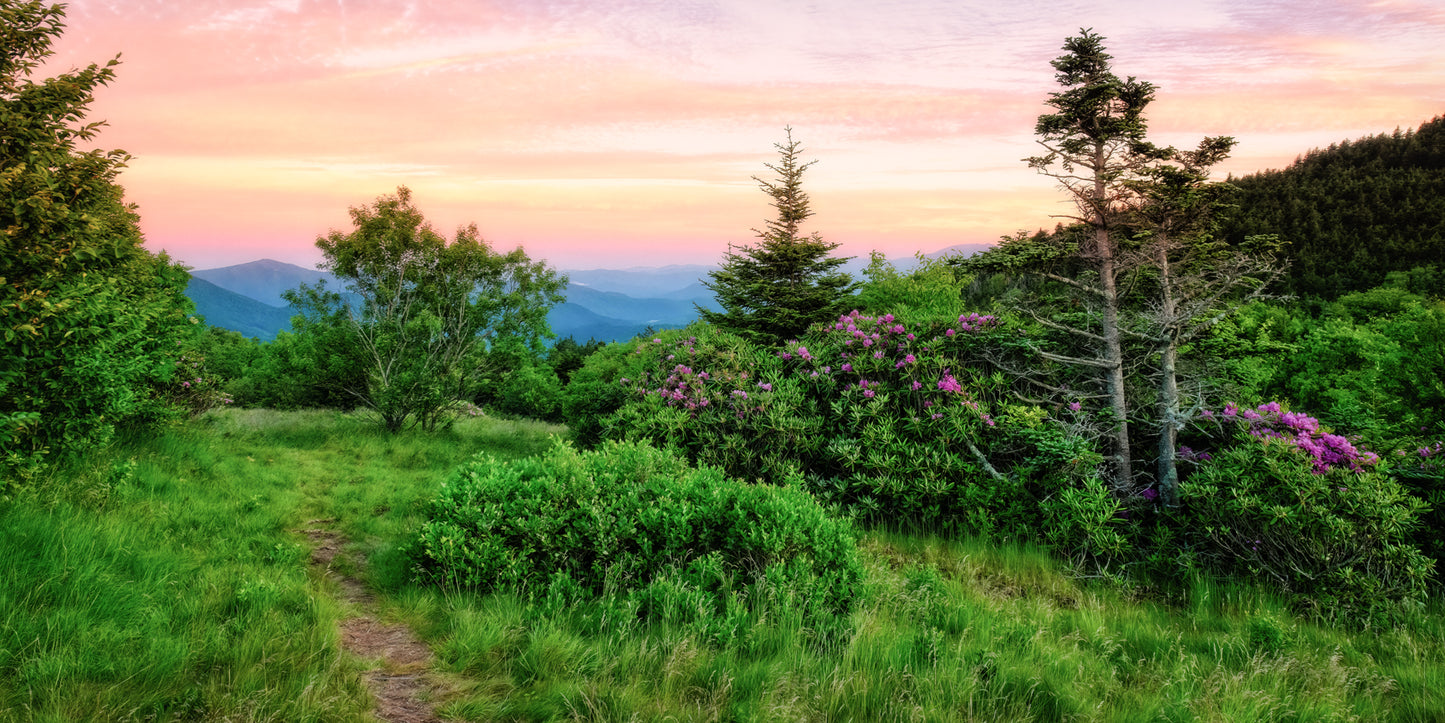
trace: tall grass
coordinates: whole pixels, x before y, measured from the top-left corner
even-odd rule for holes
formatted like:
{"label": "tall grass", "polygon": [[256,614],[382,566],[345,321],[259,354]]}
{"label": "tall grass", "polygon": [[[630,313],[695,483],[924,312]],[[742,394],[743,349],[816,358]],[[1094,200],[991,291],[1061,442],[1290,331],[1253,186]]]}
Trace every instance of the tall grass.
{"label": "tall grass", "polygon": [[1121,591],[1080,584],[1040,550],[874,532],[864,542],[872,589],[868,604],[854,614],[855,636],[840,648],[821,647],[785,609],[760,612],[737,643],[719,650],[682,625],[632,623],[598,631],[596,612],[585,605],[549,612],[507,594],[476,598],[407,590],[394,599],[431,634],[444,663],[475,686],[445,710],[466,720],[646,720],[1269,721],[1440,720],[1445,711],[1440,695],[1442,647],[1437,613],[1430,624],[1381,637],[1316,626],[1290,617],[1286,602],[1262,590],[1200,582],[1196,606],[1185,610],[1129,599]]}
{"label": "tall grass", "polygon": [[460,720],[1417,721],[1445,720],[1445,615],[1437,600],[1408,627],[1364,634],[1292,618],[1285,603],[1263,589],[1200,580],[1183,607],[1134,598],[1128,590],[1077,580],[1039,549],[877,530],[862,537],[869,589],[845,639],[816,635],[786,606],[756,605],[731,643],[718,646],[684,621],[644,621],[607,599],[582,603],[530,602],[517,594],[475,595],[415,587],[399,552],[448,470],[482,450],[506,458],[538,453],[562,428],[479,417],[442,433],[389,435],[358,417],[333,413],[226,410],[160,436],[129,441],[0,509],[0,720],[366,720],[369,704],[358,662],[338,649],[337,621],[348,612],[309,564],[305,528],[326,525],[348,536],[348,557],[375,587],[384,615],[409,622],[432,645],[449,680],[440,712]]}
{"label": "tall grass", "polygon": [[467,420],[450,432],[436,435],[388,435],[357,417],[328,412],[277,413],[259,410],[226,410],[155,438],[126,440],[82,467],[66,470],[0,508],[0,656],[0,720],[220,720],[328,721],[364,719],[371,697],[361,686],[358,665],[339,652],[336,629],[342,611],[308,567],[309,546],[301,531],[311,519],[340,516],[338,528],[364,537],[373,516],[425,500],[441,475],[477,451],[543,445],[550,428],[492,420]]}

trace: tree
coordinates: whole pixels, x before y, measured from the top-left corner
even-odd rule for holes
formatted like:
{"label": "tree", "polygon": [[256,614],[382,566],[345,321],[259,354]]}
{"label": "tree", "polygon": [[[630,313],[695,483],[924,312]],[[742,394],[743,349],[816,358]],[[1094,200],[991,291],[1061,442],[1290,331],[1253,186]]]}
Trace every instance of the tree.
{"label": "tree", "polygon": [[1027,159],[1031,166],[1058,180],[1073,198],[1078,214],[1065,216],[1075,223],[1052,234],[1019,235],[963,264],[976,270],[1032,274],[1052,284],[1040,293],[1064,292],[1065,303],[1021,305],[1019,311],[1056,336],[1053,349],[1034,348],[1036,354],[1067,369],[1067,373],[1019,373],[1026,382],[1051,394],[1083,398],[1075,386],[1081,375],[1097,385],[1110,413],[1106,436],[1114,450],[1113,488],[1117,496],[1131,496],[1150,485],[1145,472],[1135,479],[1130,417],[1152,406],[1158,413],[1145,424],[1159,432],[1157,486],[1167,505],[1177,504],[1176,444],[1178,430],[1199,407],[1186,411],[1179,383],[1179,348],[1261,294],[1279,271],[1268,259],[1266,238],[1238,248],[1214,242],[1211,234],[1229,186],[1208,182],[1209,170],[1228,155],[1235,141],[1227,137],[1205,138],[1193,152],[1148,143],[1143,112],[1155,94],[1154,86],[1131,78],[1122,81],[1111,72],[1101,38],[1086,29],[1063,46],[1069,53],[1052,62],[1066,91],[1052,94],[1048,103],[1059,112],[1040,116],[1036,130],[1048,154]]}
{"label": "tree", "polygon": [[1087,29],[1064,42],[1065,54],[1052,61],[1058,83],[1065,89],[1051,94],[1047,103],[1055,112],[1039,116],[1035,131],[1046,154],[1026,159],[1031,167],[1057,180],[1072,198],[1077,212],[1063,217],[1080,225],[1085,233],[1077,242],[1045,246],[1022,235],[992,253],[983,254],[968,265],[983,271],[1027,270],[1072,289],[1095,314],[1090,324],[1064,324],[1032,314],[1039,323],[1074,337],[1085,350],[1077,355],[1040,351],[1050,361],[1091,369],[1101,378],[1104,394],[1113,417],[1110,436],[1114,454],[1113,486],[1120,493],[1134,488],[1130,439],[1119,278],[1128,268],[1123,256],[1128,235],[1127,223],[1140,198],[1130,182],[1163,153],[1146,141],[1145,109],[1155,96],[1155,85],[1130,77],[1124,81],[1113,73],[1100,36]]}
{"label": "tree", "polygon": [[399,187],[396,195],[379,197],[372,206],[351,208],[354,229],[349,233],[333,231],[315,242],[325,256],[322,266],[336,274],[345,284],[344,294],[326,290],[323,284],[304,286],[289,298],[305,312],[307,324],[320,329],[341,329],[350,336],[365,382],[346,389],[360,404],[377,412],[389,431],[415,424],[429,430],[448,420],[455,401],[472,399],[483,377],[484,354],[489,345],[512,339],[537,353],[550,332],[545,321],[548,308],[561,301],[566,280],[542,262],[532,262],[520,247],[504,254],[496,253],[482,240],[475,225],[460,228],[450,242],[434,231],[411,201],[410,189]]}
{"label": "tree", "polygon": [[812,215],[807,194],[802,191],[801,181],[804,171],[816,161],[800,163],[801,143],[792,139],[791,128],[787,128],[787,142],[775,145],[781,155],[778,165],[764,164],[777,175],[773,182],[752,177],[771,198],[778,215],[763,230],[753,229],[759,240],[754,246],[738,248],[730,245],[721,268],[710,273],[704,285],[715,293],[721,312],[697,307],[703,320],[734,332],[755,344],[770,344],[796,337],[816,322],[831,321],[847,310],[847,300],[857,287],[849,275],[838,270],[848,259],[829,256],[839,245],[823,241],[818,233],[802,236],[799,225]]}
{"label": "tree", "polygon": [[1171,508],[1178,505],[1177,440],[1180,429],[1199,409],[1183,409],[1178,367],[1180,346],[1200,335],[1251,300],[1261,298],[1265,290],[1284,270],[1270,260],[1269,238],[1253,237],[1237,248],[1212,240],[1217,214],[1232,186],[1208,182],[1211,168],[1226,158],[1236,141],[1228,136],[1203,139],[1193,152],[1168,149],[1131,184],[1141,200],[1136,217],[1143,239],[1142,256],[1151,264],[1157,286],[1142,318],[1142,327],[1158,353],[1157,410],[1158,448],[1156,487],[1162,503]]}
{"label": "tree", "polygon": [[185,269],[143,249],[134,208],[126,204],[115,179],[129,157],[122,151],[79,150],[78,144],[92,139],[102,124],[82,122],[95,90],[113,80],[118,59],[40,80],[30,78],[63,30],[63,6],[0,0],[0,339],[0,477],[23,477],[34,473],[53,460],[70,458],[109,439],[118,427],[166,416],[163,386],[175,376],[177,349],[191,307],[183,294],[188,278]]}

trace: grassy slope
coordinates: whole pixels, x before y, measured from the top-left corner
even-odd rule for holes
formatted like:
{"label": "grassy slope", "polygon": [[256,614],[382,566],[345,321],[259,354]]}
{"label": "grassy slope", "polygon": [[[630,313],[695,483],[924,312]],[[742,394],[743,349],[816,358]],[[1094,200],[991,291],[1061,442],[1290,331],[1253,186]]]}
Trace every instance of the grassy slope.
{"label": "grassy slope", "polygon": [[368,703],[355,662],[337,651],[336,622],[344,612],[309,569],[303,527],[324,516],[350,537],[390,615],[409,622],[434,645],[451,682],[444,715],[471,720],[731,720],[1445,720],[1445,619],[1438,607],[1417,628],[1355,635],[1297,621],[1266,593],[1200,584],[1192,609],[1169,609],[1071,579],[1041,552],[878,532],[863,537],[873,595],[855,615],[856,637],[841,646],[822,650],[785,610],[762,611],[732,646],[719,650],[700,641],[685,625],[597,619],[597,607],[530,607],[514,596],[449,595],[408,586],[398,547],[449,469],[479,450],[510,458],[542,450],[558,427],[484,419],[465,420],[447,434],[388,436],[349,416],[229,410],[156,439],[133,441],[76,478],[1,506],[0,510],[0,720],[365,720]]}

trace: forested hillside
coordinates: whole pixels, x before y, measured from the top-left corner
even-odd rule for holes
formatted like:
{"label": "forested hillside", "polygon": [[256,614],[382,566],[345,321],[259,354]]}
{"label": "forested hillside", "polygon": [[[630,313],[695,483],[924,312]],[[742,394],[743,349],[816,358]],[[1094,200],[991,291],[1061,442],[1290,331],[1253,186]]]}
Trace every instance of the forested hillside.
{"label": "forested hillside", "polygon": [[1288,285],[1295,294],[1331,298],[1380,285],[1388,273],[1426,266],[1445,267],[1445,117],[1438,117],[1416,128],[1371,136],[1310,151],[1285,169],[1265,171],[1230,180],[1242,190],[1237,199],[1238,207],[1223,229],[1225,237],[1235,244],[1254,234],[1278,234],[1289,258]]}

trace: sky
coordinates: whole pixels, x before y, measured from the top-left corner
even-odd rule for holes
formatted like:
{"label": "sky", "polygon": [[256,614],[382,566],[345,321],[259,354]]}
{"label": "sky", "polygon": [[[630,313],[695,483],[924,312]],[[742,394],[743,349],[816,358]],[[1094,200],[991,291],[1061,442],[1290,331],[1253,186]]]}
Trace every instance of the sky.
{"label": "sky", "polygon": [[772,210],[753,176],[768,177],[787,126],[814,163],[802,178],[815,215],[804,226],[856,257],[877,249],[894,258],[1051,226],[1072,207],[1057,184],[1020,160],[1039,151],[1032,129],[1049,93],[1059,90],[1051,65],[1066,38],[1087,27],[1103,36],[1117,74],[1147,80],[1160,88],[1147,116],[1154,141],[1190,147],[1206,136],[1233,135],[1239,143],[1221,175],[1284,167],[1305,151],[1342,140],[1416,126],[1445,112],[1445,4],[1435,0],[836,0],[72,0],[45,76],[121,56],[116,81],[98,92],[88,117],[108,122],[95,145],[134,156],[119,180],[139,212],[147,246],[198,270],[269,258],[311,267],[321,260],[316,237],[351,228],[348,211],[407,185],[421,211],[444,235],[472,222],[499,251],[519,246],[561,270],[718,263],[731,244],[748,245]]}

